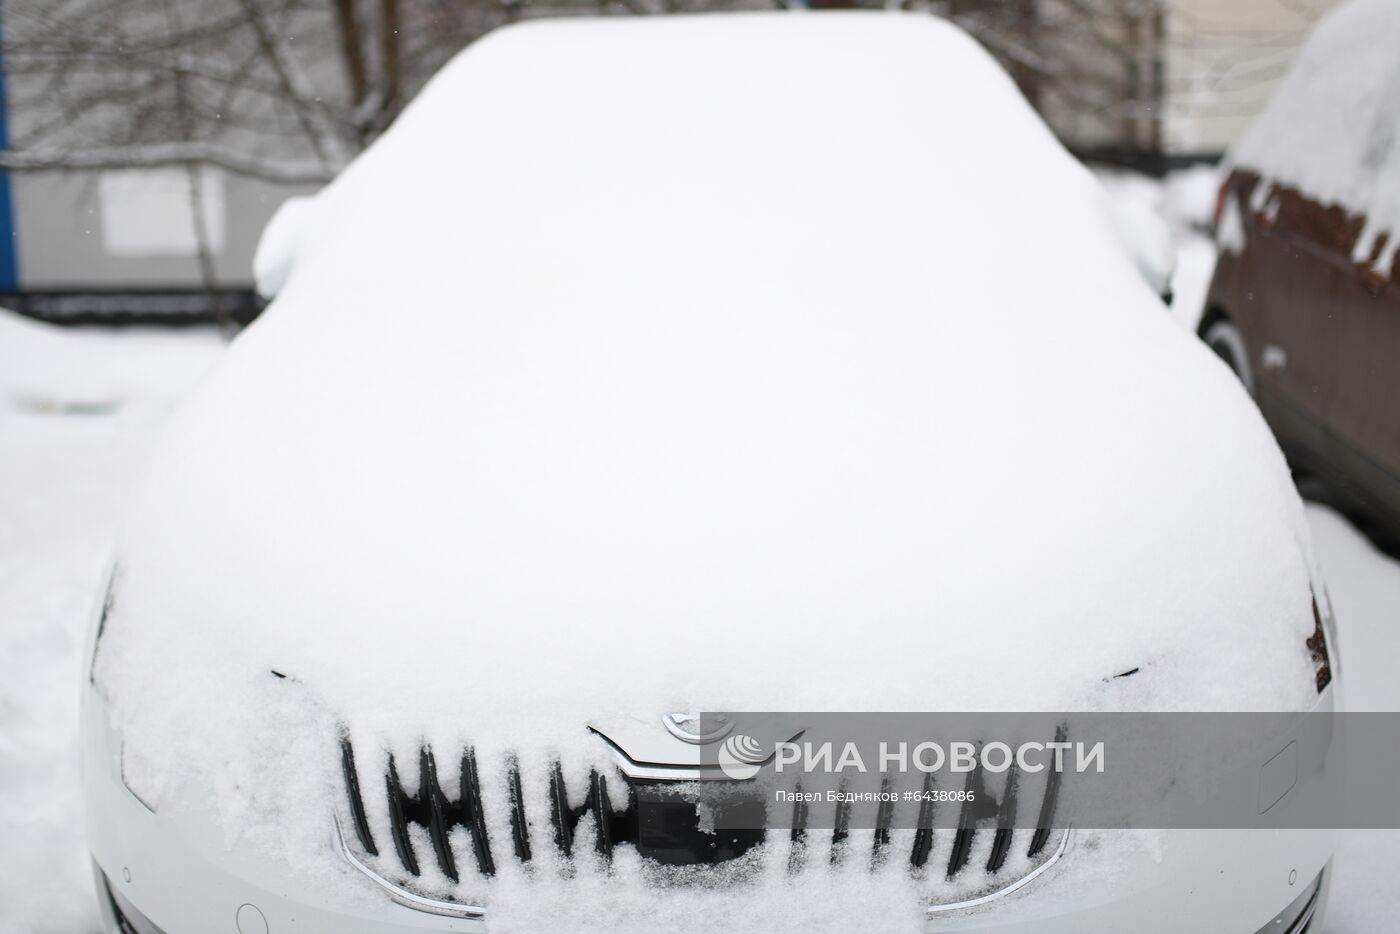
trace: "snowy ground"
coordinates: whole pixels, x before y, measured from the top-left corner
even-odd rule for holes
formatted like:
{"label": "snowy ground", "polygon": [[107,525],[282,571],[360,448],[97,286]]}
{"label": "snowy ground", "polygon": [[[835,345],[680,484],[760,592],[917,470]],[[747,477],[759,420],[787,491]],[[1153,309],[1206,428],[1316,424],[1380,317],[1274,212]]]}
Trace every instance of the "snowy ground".
{"label": "snowy ground", "polygon": [[96,930],[96,917],[82,828],[76,737],[80,677],[78,663],[87,618],[128,488],[169,408],[220,353],[224,343],[210,333],[181,334],[61,332],[0,313],[0,933],[80,934]]}
{"label": "snowy ground", "polygon": [[[95,588],[132,479],[171,406],[220,354],[224,343],[211,333],[56,331],[0,312],[0,934],[82,934],[96,930],[96,916],[82,831],[76,739],[80,650]],[[1400,564],[1381,555],[1349,525],[1326,507],[1312,506],[1308,514],[1340,620],[1348,704],[1354,709],[1400,710],[1400,683],[1393,671],[1400,654]],[[1347,835],[1339,855],[1329,934],[1366,934],[1391,929],[1400,911],[1400,892],[1390,879],[1400,862],[1400,832],[1366,832]],[[1201,172],[1160,186],[1122,175],[1109,180],[1116,197],[1144,199],[1169,220],[1183,258],[1176,282],[1178,317],[1190,328],[1214,260],[1209,241],[1195,231],[1214,180]]]}

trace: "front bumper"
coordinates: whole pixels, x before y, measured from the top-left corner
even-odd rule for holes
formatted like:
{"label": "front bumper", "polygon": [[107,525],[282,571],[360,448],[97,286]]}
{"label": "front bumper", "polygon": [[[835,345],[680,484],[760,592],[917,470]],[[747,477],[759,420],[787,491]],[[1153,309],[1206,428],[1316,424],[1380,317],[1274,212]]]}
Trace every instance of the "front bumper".
{"label": "front bumper", "polygon": [[[209,808],[174,800],[154,814],[125,787],[120,776],[120,738],[110,730],[101,697],[88,685],[83,730],[89,835],[108,931],[144,934],[183,934],[221,930],[246,934],[284,934],[288,931],[333,932],[337,934],[408,934],[412,932],[486,932],[487,922],[432,914],[397,903],[342,859],[328,818],[325,864],[299,868],[268,860],[261,849],[238,840],[227,844],[223,827]],[[1318,928],[1326,904],[1333,833],[1297,830],[1075,832],[1062,858],[1033,883],[976,907],[920,916],[892,903],[885,918],[830,919],[837,928],[997,934],[1059,934],[1203,932],[1210,934],[1297,934]],[[743,890],[715,892],[717,917],[730,917]],[[1147,833],[1151,846],[1118,848],[1117,841]],[[138,916],[123,926],[117,915],[123,905]],[[1330,707],[1331,689],[1319,699]],[[691,919],[704,925],[703,909]],[[103,890],[109,885],[117,908]],[[557,918],[567,928],[568,914]]]}

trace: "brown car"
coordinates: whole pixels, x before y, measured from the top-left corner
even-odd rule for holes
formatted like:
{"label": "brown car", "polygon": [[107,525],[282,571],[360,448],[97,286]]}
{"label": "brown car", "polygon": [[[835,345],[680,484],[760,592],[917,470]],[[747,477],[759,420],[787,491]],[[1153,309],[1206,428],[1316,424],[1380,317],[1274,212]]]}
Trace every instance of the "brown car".
{"label": "brown car", "polygon": [[1220,255],[1198,333],[1242,377],[1296,469],[1319,478],[1338,498],[1400,537],[1400,250],[1400,55],[1400,4],[1364,2],[1345,5],[1319,26],[1265,113],[1231,154],[1232,170],[1220,192],[1216,225]]}

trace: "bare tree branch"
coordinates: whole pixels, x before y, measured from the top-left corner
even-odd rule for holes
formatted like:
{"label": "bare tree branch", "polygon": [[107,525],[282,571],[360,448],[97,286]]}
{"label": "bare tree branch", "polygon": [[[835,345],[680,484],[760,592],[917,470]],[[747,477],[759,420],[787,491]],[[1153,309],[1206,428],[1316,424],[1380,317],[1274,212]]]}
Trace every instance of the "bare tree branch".
{"label": "bare tree branch", "polygon": [[252,27],[271,67],[286,93],[288,103],[294,108],[311,147],[327,172],[338,170],[349,158],[339,137],[327,118],[314,90],[291,59],[290,55],[261,7],[253,0],[240,0],[240,4]]}
{"label": "bare tree branch", "polygon": [[[380,0],[380,66],[382,77],[382,88],[383,108],[387,114],[397,113],[402,91],[402,78],[400,56],[400,13],[398,0]],[[389,121],[383,120],[384,126]]]}
{"label": "bare tree branch", "polygon": [[333,9],[339,40],[340,56],[349,83],[351,108],[360,108],[369,92],[367,71],[360,25],[357,16],[354,0],[333,0]]}
{"label": "bare tree branch", "polygon": [[296,163],[273,157],[261,157],[232,151],[211,141],[185,141],[123,147],[51,150],[0,151],[0,167],[17,171],[53,170],[74,171],[109,170],[179,166],[195,161],[218,167],[235,174],[286,184],[325,184],[333,175],[318,163]]}

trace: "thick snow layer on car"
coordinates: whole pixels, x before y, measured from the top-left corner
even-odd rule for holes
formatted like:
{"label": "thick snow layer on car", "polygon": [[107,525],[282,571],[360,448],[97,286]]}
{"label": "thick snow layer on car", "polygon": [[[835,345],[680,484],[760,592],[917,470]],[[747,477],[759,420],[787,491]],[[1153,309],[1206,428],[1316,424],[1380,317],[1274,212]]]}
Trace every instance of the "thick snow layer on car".
{"label": "thick snow layer on car", "polygon": [[[188,376],[210,362],[219,345],[207,334],[185,330],[172,335],[26,327],[5,331],[2,343],[7,363],[23,359],[42,384],[23,387],[23,397],[77,398],[91,395],[83,386],[93,369],[141,371],[151,389],[116,409],[94,414],[14,403],[8,394],[0,408],[0,522],[0,830],[0,932],[7,934],[95,934],[99,930],[82,825],[72,816],[81,813],[75,728],[84,624],[93,605],[117,516],[158,421],[129,419],[133,407],[155,415],[187,389]],[[1323,506],[1310,506],[1308,520],[1340,622],[1348,707],[1369,710],[1400,710],[1400,681],[1393,677],[1393,660],[1400,656],[1400,631],[1393,622],[1400,597],[1400,564],[1377,553],[1356,530]],[[1343,835],[1328,915],[1328,934],[1371,934],[1385,929],[1400,909],[1400,895],[1388,882],[1400,850],[1400,833],[1356,831]],[[778,892],[773,904],[804,912],[804,931],[824,930],[845,922],[847,907],[869,919],[890,910],[889,889],[861,886],[856,877],[827,875],[820,882],[833,896],[805,905],[801,893]],[[531,889],[523,915],[578,908],[562,885],[543,894]],[[1058,893],[1072,881],[1063,879],[1041,892]],[[780,918],[772,927],[793,928],[792,917]],[[734,900],[735,909],[752,910],[749,900]],[[754,928],[747,913],[735,929]],[[28,324],[0,313],[0,323]],[[702,924],[693,917],[671,931]],[[617,930],[608,917],[596,926]],[[670,905],[658,898],[648,908]]]}
{"label": "thick snow layer on car", "polygon": [[1199,324],[1216,256],[1215,246],[1206,236],[1213,221],[1214,206],[1220,183],[1220,168],[1212,164],[1202,164],[1171,172],[1160,180],[1119,168],[1096,166],[1094,172],[1107,191],[1119,228],[1129,240],[1141,240],[1146,244],[1157,244],[1166,236],[1165,248],[1155,247],[1162,259],[1160,266],[1169,277],[1162,290],[1171,294],[1170,307],[1175,320],[1194,334]]}
{"label": "thick snow layer on car", "polygon": [[1110,213],[1123,243],[1147,283],[1161,295],[1169,294],[1177,259],[1171,232],[1163,220],[1157,206],[1141,200],[1128,198],[1112,200]]}
{"label": "thick snow layer on car", "polygon": [[298,196],[289,198],[281,204],[264,229],[258,243],[253,260],[254,279],[257,291],[263,298],[271,298],[279,291],[289,275],[297,254],[303,234],[313,222],[311,216],[316,203],[313,197]]}
{"label": "thick snow layer on car", "polygon": [[1323,203],[1340,205],[1353,213],[1368,215],[1368,224],[1356,243],[1356,259],[1369,261],[1382,235],[1389,234],[1377,267],[1389,270],[1400,241],[1400,56],[1400,6],[1391,0],[1351,0],[1325,17],[1316,28],[1266,109],[1231,153],[1232,164],[1258,171],[1268,182],[1293,186]]}
{"label": "thick snow layer on car", "polygon": [[115,600],[96,666],[124,737],[127,779],[153,801],[194,773],[209,780],[234,829],[275,825],[278,845],[324,849],[325,814],[303,803],[332,797],[337,727],[347,724],[359,748],[475,745],[483,770],[500,768],[508,749],[580,763],[606,752],[582,728],[590,720],[692,709],[1299,708],[1312,698],[1307,530],[1283,459],[1255,409],[1226,368],[1171,320],[1118,245],[1100,186],[1056,143],[987,54],[954,28],[928,18],[869,14],[528,24],[492,35],[452,62],[377,144],[318,197],[316,220],[278,297],[175,419],[147,477],[120,548]]}

